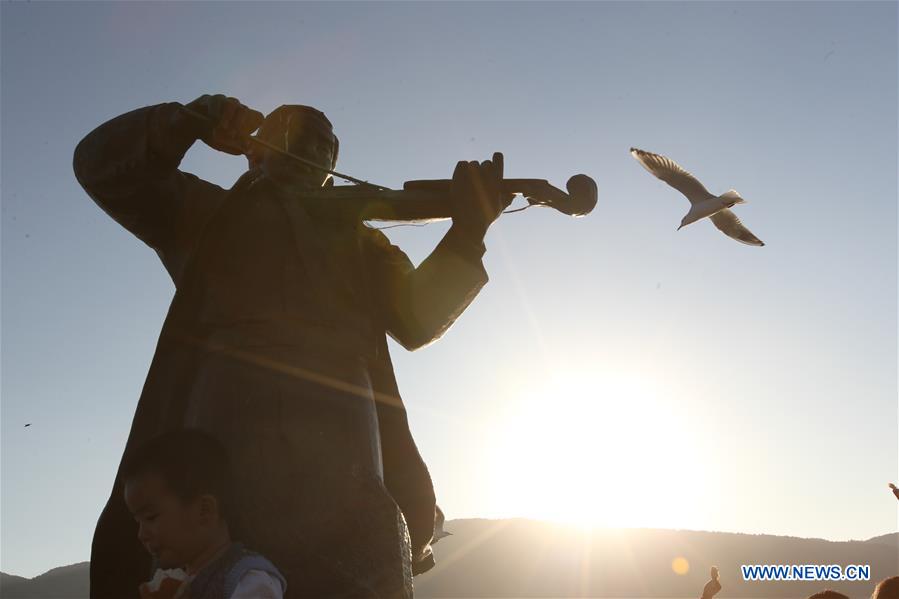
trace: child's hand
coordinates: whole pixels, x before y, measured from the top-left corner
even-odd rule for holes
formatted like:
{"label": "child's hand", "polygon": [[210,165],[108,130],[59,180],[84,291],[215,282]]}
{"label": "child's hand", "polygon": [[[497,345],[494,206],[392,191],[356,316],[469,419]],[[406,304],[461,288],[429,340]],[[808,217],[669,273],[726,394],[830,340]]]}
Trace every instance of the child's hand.
{"label": "child's hand", "polygon": [[170,599],[174,597],[178,590],[184,582],[186,575],[183,570],[178,569],[168,570],[164,570],[158,569],[151,580],[140,585],[139,589],[140,599]]}

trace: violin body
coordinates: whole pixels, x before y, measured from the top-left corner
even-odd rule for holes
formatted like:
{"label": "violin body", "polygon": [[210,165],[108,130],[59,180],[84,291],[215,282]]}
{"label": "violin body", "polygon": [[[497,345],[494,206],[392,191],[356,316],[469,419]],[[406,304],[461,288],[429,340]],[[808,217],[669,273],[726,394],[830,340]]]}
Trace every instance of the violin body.
{"label": "violin body", "polygon": [[370,221],[402,221],[426,223],[452,218],[453,214],[449,194],[433,191],[378,190],[354,185],[350,186],[336,186],[310,192],[305,190],[298,198],[308,212],[315,215],[331,216],[338,215],[342,218]]}

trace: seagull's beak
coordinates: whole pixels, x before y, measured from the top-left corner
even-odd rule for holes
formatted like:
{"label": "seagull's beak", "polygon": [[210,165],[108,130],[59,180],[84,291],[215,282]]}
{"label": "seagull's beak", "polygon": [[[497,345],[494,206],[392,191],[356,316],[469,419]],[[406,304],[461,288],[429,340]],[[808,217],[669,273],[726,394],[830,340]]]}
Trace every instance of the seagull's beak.
{"label": "seagull's beak", "polygon": [[684,225],[682,223],[678,228],[677,230],[679,231],[679,230],[683,228]]}

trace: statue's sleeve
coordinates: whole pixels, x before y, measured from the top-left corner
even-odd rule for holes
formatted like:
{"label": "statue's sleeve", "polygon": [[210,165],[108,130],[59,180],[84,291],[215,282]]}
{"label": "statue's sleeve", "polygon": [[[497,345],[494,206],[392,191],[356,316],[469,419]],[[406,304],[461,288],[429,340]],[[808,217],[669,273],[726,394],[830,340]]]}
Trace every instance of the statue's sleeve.
{"label": "statue's sleeve", "polygon": [[374,230],[372,236],[376,256],[374,285],[378,304],[388,332],[396,341],[409,350],[415,350],[440,338],[472,301],[489,279],[481,261],[485,250],[483,242],[469,238],[465,233],[451,227],[432,253],[416,269],[402,250],[391,244],[382,232]]}
{"label": "statue's sleeve", "polygon": [[176,283],[205,224],[226,193],[224,189],[177,168],[197,136],[175,117],[181,104],[168,103],[138,109],[116,117],[94,129],[78,145],[74,153],[73,166],[77,180],[93,200],[116,221],[146,243],[157,252]]}

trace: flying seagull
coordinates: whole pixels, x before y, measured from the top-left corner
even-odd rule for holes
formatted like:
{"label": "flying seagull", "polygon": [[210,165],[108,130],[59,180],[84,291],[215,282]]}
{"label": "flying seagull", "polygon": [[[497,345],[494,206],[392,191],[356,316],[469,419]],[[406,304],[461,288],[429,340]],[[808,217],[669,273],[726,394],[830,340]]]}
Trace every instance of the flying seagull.
{"label": "flying seagull", "polygon": [[716,227],[728,236],[748,245],[761,246],[766,245],[748,230],[730,208],[745,201],[736,190],[732,189],[719,196],[713,195],[692,175],[669,158],[632,147],[630,152],[639,163],[655,176],[681,192],[691,202],[691,209],[683,219],[678,229],[708,216]]}

